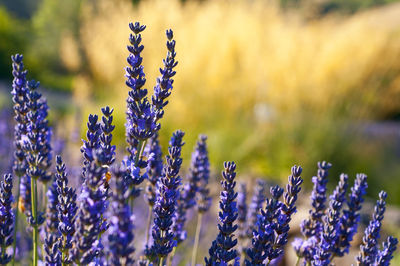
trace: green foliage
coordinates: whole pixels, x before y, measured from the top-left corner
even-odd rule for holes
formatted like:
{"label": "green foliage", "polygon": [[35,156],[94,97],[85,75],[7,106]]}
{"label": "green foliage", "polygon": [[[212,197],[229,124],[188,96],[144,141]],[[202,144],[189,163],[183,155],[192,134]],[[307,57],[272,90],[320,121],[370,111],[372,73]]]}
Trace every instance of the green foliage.
{"label": "green foliage", "polygon": [[11,55],[17,53],[17,52],[21,53],[25,51],[25,44],[28,39],[27,32],[26,23],[20,21],[9,14],[5,8],[0,6],[0,70],[0,79],[11,79],[11,73],[10,69]]}

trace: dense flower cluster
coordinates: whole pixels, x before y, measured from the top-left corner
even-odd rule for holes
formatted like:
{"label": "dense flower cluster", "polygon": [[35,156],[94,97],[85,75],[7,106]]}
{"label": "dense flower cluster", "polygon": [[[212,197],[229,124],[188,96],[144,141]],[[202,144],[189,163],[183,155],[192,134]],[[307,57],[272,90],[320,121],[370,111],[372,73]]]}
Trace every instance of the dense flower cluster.
{"label": "dense flower cluster", "polygon": [[[198,248],[202,234],[202,222],[210,220],[211,201],[214,190],[209,188],[210,168],[206,135],[200,135],[194,149],[188,171],[182,174],[182,152],[184,132],[178,130],[173,133],[164,161],[158,134],[167,103],[172,90],[177,62],[172,30],[167,30],[167,53],[151,98],[144,86],[146,81],[141,56],[143,49],[141,33],[146,27],[137,23],[130,23],[128,66],[125,70],[126,85],[130,88],[127,101],[127,119],[126,128],[127,154],[120,157],[113,141],[113,109],[107,106],[101,109],[102,117],[90,114],[88,118],[86,137],[81,148],[83,166],[81,173],[69,172],[60,156],[56,154],[54,175],[51,170],[52,156],[51,138],[52,132],[48,119],[48,108],[46,100],[38,90],[39,82],[27,81],[22,55],[12,56],[12,71],[13,75],[12,94],[15,121],[13,146],[14,150],[13,171],[18,183],[15,210],[13,204],[13,176],[6,174],[0,185],[0,264],[15,263],[18,259],[18,265],[83,265],[176,265],[183,256],[187,260],[187,254],[182,254],[180,243],[194,241],[190,265],[196,265]],[[297,210],[296,205],[303,181],[301,167],[293,166],[285,188],[275,185],[270,187],[270,197],[266,195],[266,182],[260,179],[256,183],[250,204],[248,204],[248,184],[242,181],[237,192],[236,187],[236,163],[225,161],[222,176],[217,228],[218,232],[204,260],[206,265],[275,265],[283,259],[292,219]],[[360,221],[360,212],[367,187],[366,175],[358,174],[351,188],[349,184],[349,177],[343,173],[331,196],[327,194],[328,174],[331,164],[324,161],[318,164],[318,173],[312,179],[311,208],[308,218],[301,223],[302,238],[296,238],[292,244],[300,262],[304,265],[331,265],[336,257],[344,256],[349,250]],[[382,191],[364,235],[356,261],[357,265],[389,265],[399,241],[390,235],[383,243],[379,244],[386,203],[387,193]],[[135,252],[135,227],[139,222],[145,224],[141,208],[138,217],[134,217],[134,202],[141,193],[143,180],[147,180],[145,192],[147,223],[144,235],[143,252]],[[28,230],[17,230],[19,211],[25,214],[28,222]],[[197,216],[197,225],[193,239],[187,225],[191,218]],[[81,183],[75,188],[69,183],[68,176]],[[25,254],[33,254],[32,263],[27,262]],[[32,241],[32,245],[25,244],[26,240]],[[47,209],[44,216],[40,210]],[[45,226],[39,227],[45,220]]]}

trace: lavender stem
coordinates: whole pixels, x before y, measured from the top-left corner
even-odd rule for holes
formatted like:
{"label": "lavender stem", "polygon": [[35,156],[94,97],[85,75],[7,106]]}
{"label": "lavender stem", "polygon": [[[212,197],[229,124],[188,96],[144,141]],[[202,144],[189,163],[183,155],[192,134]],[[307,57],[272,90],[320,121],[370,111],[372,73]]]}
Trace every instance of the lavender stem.
{"label": "lavender stem", "polygon": [[16,206],[15,221],[14,225],[13,240],[13,251],[12,262],[12,266],[16,265],[15,264],[16,243],[16,237],[18,226],[18,222],[19,206],[20,188],[20,180],[21,176],[18,175],[17,177],[18,182],[17,183],[17,189]]}
{"label": "lavender stem", "polygon": [[152,206],[149,206],[149,211],[147,223],[146,230],[146,246],[148,245],[150,236],[150,227],[152,218],[153,208]]}
{"label": "lavender stem", "polygon": [[192,253],[191,266],[194,266],[196,261],[197,256],[197,252],[199,243],[199,239],[201,230],[202,222],[202,218],[203,214],[201,212],[198,214],[198,218],[196,227],[195,240],[193,249]]}
{"label": "lavender stem", "polygon": [[33,266],[37,266],[38,264],[38,232],[37,213],[37,179],[32,177],[31,182],[31,192],[32,212],[32,217],[34,222],[33,229]]}

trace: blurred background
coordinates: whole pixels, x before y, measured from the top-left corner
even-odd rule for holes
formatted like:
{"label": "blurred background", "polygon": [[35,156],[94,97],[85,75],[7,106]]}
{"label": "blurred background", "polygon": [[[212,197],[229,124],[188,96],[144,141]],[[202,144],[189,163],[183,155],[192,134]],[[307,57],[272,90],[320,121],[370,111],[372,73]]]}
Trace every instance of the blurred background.
{"label": "blurred background", "polygon": [[175,34],[178,65],[173,92],[162,123],[161,140],[165,147],[171,132],[179,128],[186,132],[184,154],[186,166],[198,133],[206,133],[209,137],[210,155],[213,169],[220,171],[223,160],[236,160],[241,178],[266,177],[277,180],[286,180],[291,166],[296,163],[303,167],[307,186],[311,186],[311,176],[316,173],[316,161],[325,160],[333,163],[331,178],[336,180],[342,171],[353,177],[360,171],[369,175],[369,196],[374,199],[382,188],[388,191],[390,203],[400,206],[400,3],[395,0],[284,0],[188,1],[68,0],[0,0],[0,107],[11,107],[11,54],[23,53],[29,77],[41,81],[51,106],[51,121],[56,127],[56,133],[67,139],[77,135],[77,144],[84,133],[87,114],[100,112],[100,107],[107,105],[115,108],[116,130],[115,144],[124,147],[125,100],[128,92],[124,79],[129,31],[128,22],[139,21],[148,26],[143,35],[145,72],[147,79],[146,88],[151,92],[165,53],[165,29],[172,28]]}

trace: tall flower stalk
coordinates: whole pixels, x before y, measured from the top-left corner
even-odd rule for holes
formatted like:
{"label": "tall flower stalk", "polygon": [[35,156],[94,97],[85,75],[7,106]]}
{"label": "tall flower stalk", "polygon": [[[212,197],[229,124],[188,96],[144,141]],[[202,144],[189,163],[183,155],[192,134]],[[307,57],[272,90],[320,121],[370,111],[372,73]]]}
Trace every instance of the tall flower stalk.
{"label": "tall flower stalk", "polygon": [[59,222],[58,215],[57,207],[59,204],[59,195],[56,181],[54,181],[47,192],[46,195],[48,199],[47,206],[46,215],[46,219],[45,234],[46,232],[44,243],[44,250],[46,254],[43,254],[45,261],[47,265],[61,265],[61,253],[59,247],[59,241],[60,233],[58,229]]}
{"label": "tall flower stalk", "polygon": [[[74,247],[72,250],[72,259],[78,264],[88,264],[98,257],[100,251],[98,243],[100,243],[100,236],[106,227],[106,223],[103,219],[103,215],[107,207],[106,198],[107,200],[107,192],[104,188],[105,178],[107,171],[107,167],[105,167],[109,161],[109,157],[108,150],[103,148],[100,144],[96,144],[95,148],[88,147],[87,143],[91,142],[91,138],[99,136],[100,125],[97,121],[97,116],[90,115],[88,126],[88,140],[84,142],[82,149],[81,149],[86,159],[84,175],[85,178],[80,197],[79,196],[80,203],[77,215],[75,231],[73,238]],[[94,134],[89,134],[89,132],[94,132]]]}
{"label": "tall flower stalk", "polygon": [[123,165],[114,167],[113,167],[112,171],[115,178],[116,191],[113,195],[111,224],[108,237],[110,253],[109,255],[111,264],[116,266],[125,265],[134,265],[135,262],[133,258],[133,254],[135,250],[133,246],[134,235],[133,232],[134,227],[133,224],[133,215],[128,204],[129,190],[127,184],[127,172]]}
{"label": "tall flower stalk", "polygon": [[184,133],[179,130],[173,133],[168,150],[168,154],[166,157],[166,164],[163,171],[163,175],[159,182],[158,186],[157,197],[154,209],[154,224],[152,230],[152,234],[154,242],[151,248],[150,254],[154,254],[155,258],[148,258],[151,260],[156,260],[159,265],[163,265],[163,261],[171,252],[176,245],[176,240],[174,240],[174,233],[172,229],[173,218],[176,211],[176,205],[178,194],[178,189],[181,183],[181,178],[179,177],[179,173],[182,162],[181,153],[181,149],[184,144],[182,140]]}
{"label": "tall flower stalk", "polygon": [[278,186],[273,186],[270,190],[272,198],[266,200],[266,205],[265,210],[261,210],[256,225],[255,229],[253,229],[252,246],[247,250],[247,254],[248,258],[245,261],[245,265],[263,265],[264,261],[267,260],[270,255],[273,251],[273,245],[274,241],[275,231],[278,225],[276,221],[279,217],[282,204],[279,200],[284,190]]}
{"label": "tall flower stalk", "polygon": [[386,203],[387,193],[382,190],[379,194],[379,199],[376,203],[372,217],[372,219],[369,224],[365,231],[364,238],[363,236],[363,241],[360,247],[360,252],[356,259],[358,265],[365,266],[374,264],[376,262],[378,255],[378,243],[380,236],[381,224],[384,217],[384,213],[386,209]]}
{"label": "tall flower stalk", "polygon": [[[195,265],[200,237],[201,230],[202,224],[203,216],[209,209],[211,205],[211,198],[209,195],[209,190],[208,186],[210,174],[210,165],[208,155],[207,142],[206,144],[207,136],[205,135],[200,135],[194,153],[192,153],[192,159],[191,166],[189,176],[189,182],[186,186],[185,190],[188,206],[193,206],[193,204],[196,204],[196,194],[197,196],[197,205],[198,217],[196,227],[194,247],[193,246],[191,265]],[[193,198],[188,195],[194,195]]]}
{"label": "tall flower stalk", "polygon": [[[218,226],[219,232],[216,239],[212,243],[211,247],[209,250],[209,257],[205,259],[205,265],[226,265],[230,262],[238,257],[238,253],[235,247],[238,244],[234,234],[238,226],[235,223],[238,216],[237,201],[236,202],[237,192],[235,192],[236,180],[235,182],[236,172],[236,164],[233,162],[224,162],[224,170],[222,174],[223,179],[221,183],[223,189],[220,195],[220,203],[219,222]],[[235,261],[235,266],[239,262]]]}
{"label": "tall flower stalk", "polygon": [[48,109],[46,101],[37,90],[39,83],[33,80],[27,83],[28,89],[28,101],[27,105],[28,109],[28,115],[27,134],[24,141],[24,148],[27,154],[27,161],[29,166],[27,170],[27,174],[31,180],[31,200],[32,212],[29,221],[30,224],[33,228],[33,265],[36,266],[38,263],[38,246],[39,242],[38,235],[38,229],[44,220],[42,213],[38,212],[37,183],[38,179],[44,183],[47,183],[51,176],[47,171],[50,165],[51,155],[50,141],[51,131],[48,126],[47,115]]}
{"label": "tall flower stalk", "polygon": [[[24,70],[23,55],[17,54],[12,57],[12,74],[14,78],[13,80],[11,93],[14,105],[13,107],[15,116],[14,117],[16,124],[14,128],[14,158],[13,171],[17,181],[16,188],[17,186],[17,191],[16,202],[14,239],[16,239],[16,234],[18,227],[18,217],[20,206],[20,189],[21,179],[26,173],[27,164],[24,151],[23,149],[22,136],[26,135],[27,121],[27,114],[28,110],[26,104],[28,100],[27,98],[26,75],[27,71]],[[16,249],[16,241],[13,241],[13,248],[12,263],[14,266]],[[31,209],[26,206],[29,212]]]}
{"label": "tall flower stalk", "polygon": [[60,232],[60,236],[59,240],[58,247],[61,253],[61,262],[62,266],[71,264],[72,262],[70,251],[72,247],[72,238],[74,234],[75,230],[75,222],[77,210],[76,199],[77,198],[76,193],[74,189],[68,186],[68,180],[66,171],[66,167],[62,160],[61,156],[56,156],[56,169],[55,180],[57,185],[58,199],[59,201],[57,206],[58,220],[58,231]]}
{"label": "tall flower stalk", "polygon": [[325,204],[326,200],[326,194],[328,178],[328,171],[331,167],[331,164],[324,161],[322,162],[318,162],[318,170],[317,175],[312,178],[313,185],[314,184],[311,197],[311,202],[312,208],[309,212],[310,217],[302,222],[301,227],[301,231],[303,235],[307,238],[314,236],[318,236],[323,229],[323,224],[322,217],[326,208]]}

